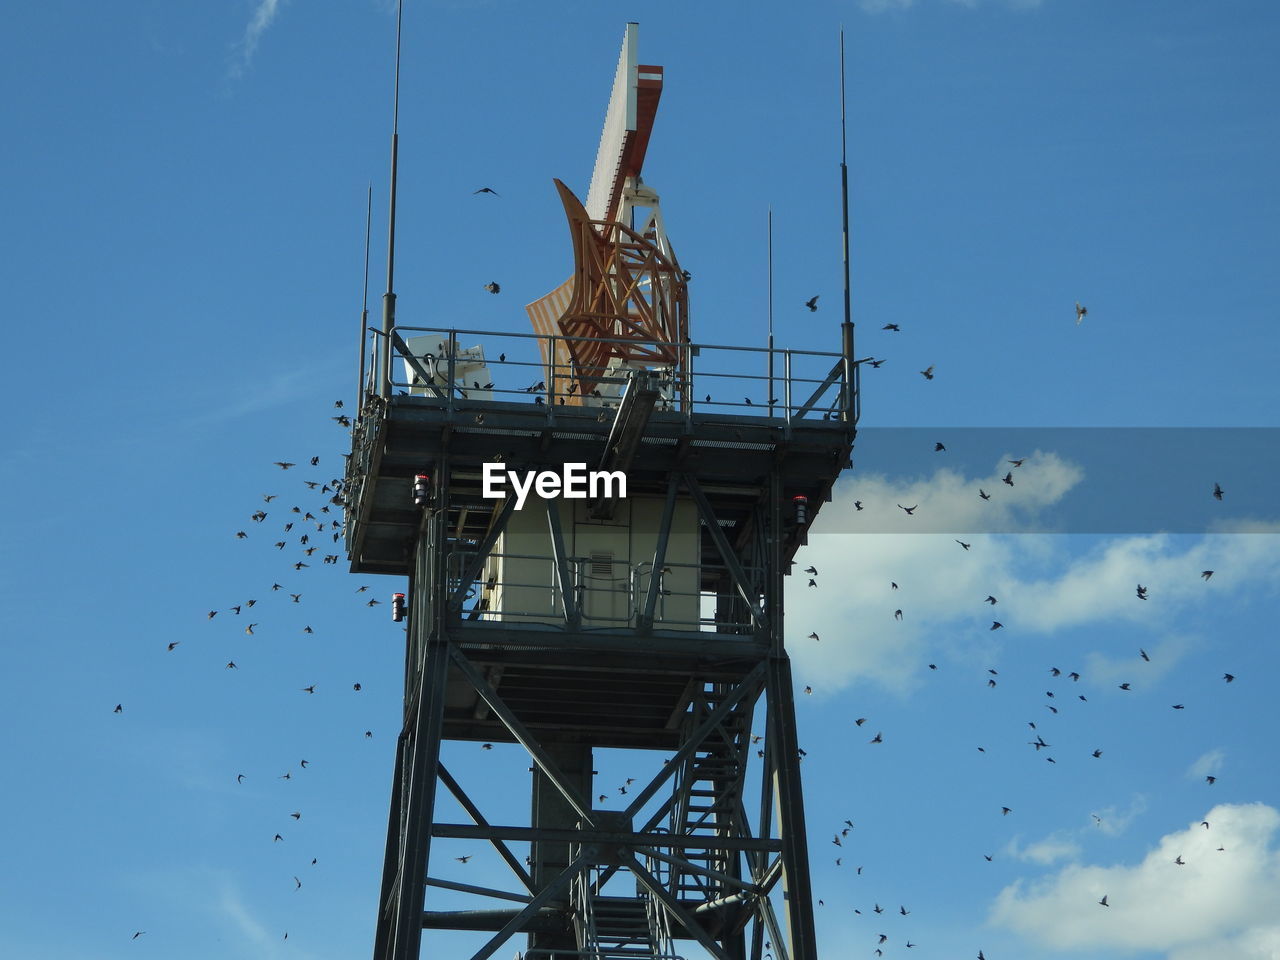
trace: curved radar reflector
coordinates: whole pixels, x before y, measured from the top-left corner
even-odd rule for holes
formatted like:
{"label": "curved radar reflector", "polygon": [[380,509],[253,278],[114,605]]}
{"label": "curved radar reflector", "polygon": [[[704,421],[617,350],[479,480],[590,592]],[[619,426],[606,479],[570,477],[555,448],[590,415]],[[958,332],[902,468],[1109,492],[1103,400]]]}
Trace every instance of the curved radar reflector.
{"label": "curved radar reflector", "polygon": [[[561,181],[556,181],[572,234],[575,268],[570,278],[526,308],[535,332],[539,334],[549,393],[568,404],[591,404],[616,394],[618,366],[659,366],[669,369],[674,389],[686,364],[684,345],[688,339],[687,284],[664,232],[657,195],[641,183],[640,176],[662,89],[663,67],[637,63],[638,23],[627,24],[585,206]],[[650,216],[638,231],[630,224],[636,206],[650,209]]]}

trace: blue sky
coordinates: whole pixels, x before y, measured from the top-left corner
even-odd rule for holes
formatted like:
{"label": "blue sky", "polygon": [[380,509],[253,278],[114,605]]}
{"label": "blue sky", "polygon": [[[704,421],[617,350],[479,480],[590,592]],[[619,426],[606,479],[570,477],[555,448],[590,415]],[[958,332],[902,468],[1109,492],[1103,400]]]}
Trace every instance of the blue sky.
{"label": "blue sky", "polygon": [[[836,30],[847,28],[854,310],[860,353],[888,359],[863,379],[866,428],[921,428],[950,449],[909,455],[869,439],[800,559],[820,569],[818,590],[793,581],[787,617],[799,705],[820,936],[826,956],[870,956],[883,932],[885,956],[1111,960],[1260,960],[1280,955],[1280,783],[1274,769],[1276,637],[1280,551],[1267,479],[1275,462],[1280,121],[1274,107],[1280,10],[1266,0],[879,0],[769,4],[408,2],[405,16],[397,286],[401,322],[527,331],[523,307],[565,277],[570,252],[552,176],[585,193],[624,23],[639,19],[641,62],[664,64],[667,80],[645,170],[690,283],[695,341],[764,344],[766,209],[774,209],[775,315],[780,346],[836,350],[840,292]],[[9,426],[0,472],[11,505],[4,532],[5,713],[0,955],[27,958],[250,957],[328,960],[370,950],[398,714],[402,635],[381,605],[398,583],[358,576],[272,547],[284,514],[324,503],[302,483],[340,476],[347,434],[328,418],[354,393],[366,188],[374,184],[372,306],[382,289],[394,10],[388,0],[196,2],[15,4],[0,32],[3,257]],[[525,766],[514,751],[458,745],[446,757],[464,784],[509,777],[492,817],[522,814]],[[1158,447],[1172,482],[1146,494],[1154,433],[1135,432],[1113,459],[1115,432],[1082,451],[1061,428],[1217,428],[1231,443]],[[1129,495],[1158,507],[1132,521],[1088,519],[1072,537],[1020,533],[1132,478]],[[459,842],[437,847],[456,880],[503,883],[502,868]],[[893,504],[919,495],[921,530],[965,530],[966,552],[948,535],[907,534]],[[1005,457],[1027,456],[1016,487],[985,505],[974,493],[1003,476]],[[620,756],[598,762],[605,793],[640,761]],[[847,816],[857,825],[837,852],[829,839]]]}

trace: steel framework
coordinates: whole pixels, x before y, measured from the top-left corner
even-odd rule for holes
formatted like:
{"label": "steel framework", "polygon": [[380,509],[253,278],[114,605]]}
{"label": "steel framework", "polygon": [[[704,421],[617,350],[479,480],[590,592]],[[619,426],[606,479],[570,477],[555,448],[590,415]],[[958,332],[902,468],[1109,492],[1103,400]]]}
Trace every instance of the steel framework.
{"label": "steel framework", "polygon": [[[491,934],[472,960],[488,958],[516,933],[527,937],[524,958],[674,958],[688,941],[718,960],[761,960],[768,943],[779,960],[812,960],[816,956],[791,671],[783,639],[783,579],[812,519],[850,457],[857,413],[856,367],[847,328],[841,352],[825,355],[831,373],[782,384],[786,404],[743,413],[693,409],[691,380],[668,403],[626,419],[626,403],[592,406],[558,405],[543,393],[506,400],[468,398],[450,374],[414,396],[399,394],[388,370],[373,371],[355,429],[347,480],[348,548],[352,570],[409,576],[403,729],[397,745],[374,960],[419,958],[425,930],[471,930]],[[510,469],[544,469],[568,462],[602,463],[621,448],[639,452],[628,458],[628,497],[657,505],[647,577],[630,580],[623,616],[603,626],[589,615],[581,557],[572,555],[573,506],[554,498],[528,503],[543,514],[551,614],[523,620],[487,605],[502,585],[490,571],[512,528],[515,501],[482,497],[481,467],[499,456]],[[489,798],[441,764],[441,743],[450,740],[520,743],[531,762],[529,821],[496,823],[484,814]],[[430,857],[434,838],[486,840],[511,870],[513,889],[482,887],[447,878]],[[592,804],[595,753],[614,748],[652,751],[664,761],[650,780],[633,785],[622,811]],[[673,536],[696,535],[699,561],[689,578],[699,614],[693,624],[665,617],[674,581]],[[474,910],[429,910],[427,888],[442,888],[475,900]],[[438,816],[438,787],[452,795],[471,822],[445,822]],[[389,342],[412,371],[422,367],[394,329]],[[428,502],[413,503],[414,476],[431,475]],[[763,735],[752,743],[753,721],[763,709]],[[457,344],[457,331],[443,331],[440,342]],[[797,497],[809,504],[808,517],[797,515]]]}

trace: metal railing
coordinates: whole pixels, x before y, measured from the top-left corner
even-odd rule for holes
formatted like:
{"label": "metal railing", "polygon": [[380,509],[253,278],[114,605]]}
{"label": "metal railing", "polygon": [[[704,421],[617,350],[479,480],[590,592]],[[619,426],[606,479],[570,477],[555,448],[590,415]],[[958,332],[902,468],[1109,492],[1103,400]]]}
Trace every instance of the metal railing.
{"label": "metal railing", "polygon": [[[464,593],[472,604],[463,614],[471,620],[507,622],[559,622],[566,617],[565,602],[558,579],[556,559],[551,553],[490,552],[479,578],[463,586],[460,579],[476,557],[476,551],[456,548],[448,554],[447,570],[452,593],[465,586]],[[572,602],[586,626],[617,627],[637,625],[643,617],[653,576],[652,560],[632,565],[617,557],[608,563],[619,572],[609,576],[592,573],[598,559],[588,556],[566,557]],[[719,621],[709,595],[699,588],[705,576],[728,579],[732,573],[724,564],[666,562],[658,574],[657,602],[654,614],[654,626],[659,629],[735,633],[740,632],[741,621]],[[761,582],[763,570],[750,564],[743,569],[751,582]]]}
{"label": "metal railing", "polygon": [[[541,403],[550,419],[559,406],[613,407],[634,366],[627,364],[583,371],[572,361],[557,364],[555,358],[568,353],[562,348],[573,338],[457,328],[394,326],[388,335],[378,328],[367,328],[373,347],[365,352],[364,395],[385,398],[404,391],[443,399],[450,408],[477,399]],[[857,421],[859,362],[839,352],[707,344],[653,342],[651,346],[680,356],[680,364],[647,366],[658,373],[664,388],[656,410],[681,413],[686,417],[713,412],[781,420],[786,426],[797,420]],[[573,387],[581,375],[596,385],[588,396],[578,396]],[[635,341],[618,338],[594,341],[635,347]],[[408,342],[423,337],[434,341],[412,350]],[[483,369],[485,379],[469,374]]]}

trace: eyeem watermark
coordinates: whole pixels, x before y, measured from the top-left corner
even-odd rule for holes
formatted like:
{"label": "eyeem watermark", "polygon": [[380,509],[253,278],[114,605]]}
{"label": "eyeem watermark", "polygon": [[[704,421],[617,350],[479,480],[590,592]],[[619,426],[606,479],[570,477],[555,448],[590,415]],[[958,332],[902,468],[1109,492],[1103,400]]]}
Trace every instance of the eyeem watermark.
{"label": "eyeem watermark", "polygon": [[482,471],[482,494],[485,498],[498,499],[508,496],[506,486],[508,482],[516,497],[515,510],[521,510],[531,490],[544,499],[559,497],[573,499],[626,497],[626,475],[621,471],[588,471],[585,463],[564,463],[561,473],[553,470],[517,472],[505,470],[500,463],[484,463]]}

